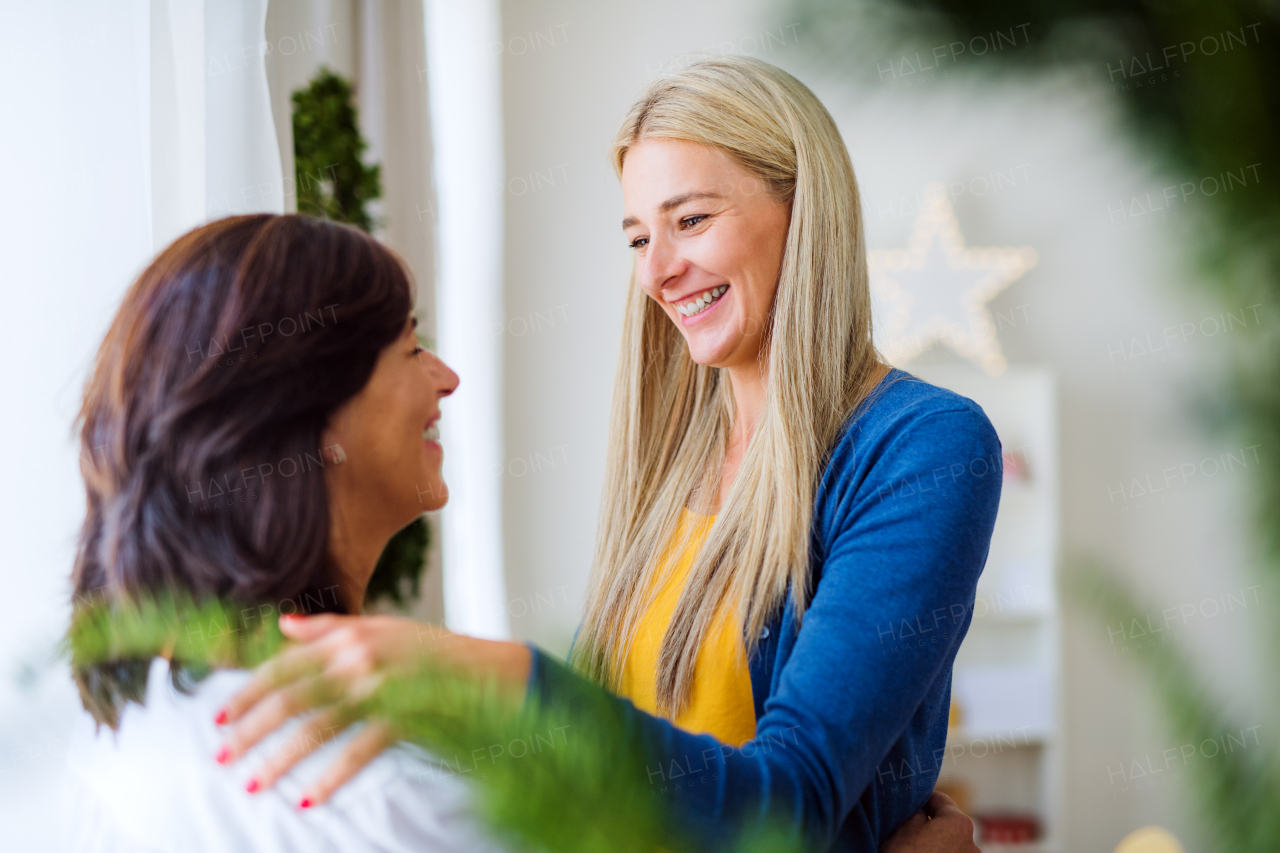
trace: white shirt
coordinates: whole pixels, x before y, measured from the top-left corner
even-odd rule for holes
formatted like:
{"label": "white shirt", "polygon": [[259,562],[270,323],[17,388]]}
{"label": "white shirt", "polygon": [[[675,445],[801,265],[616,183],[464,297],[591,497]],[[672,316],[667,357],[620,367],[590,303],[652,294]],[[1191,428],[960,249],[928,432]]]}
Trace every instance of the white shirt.
{"label": "white shirt", "polygon": [[321,773],[356,732],[350,729],[317,749],[269,789],[250,795],[244,787],[264,758],[287,737],[292,726],[274,734],[229,768],[213,760],[225,736],[213,722],[215,713],[250,677],[246,670],[216,671],[201,682],[192,696],[173,689],[166,660],[157,657],[150,667],[145,706],[126,703],[117,733],[104,726],[95,732],[95,721],[86,713],[77,722],[68,747],[63,827],[69,849],[86,853],[302,853],[397,853],[401,851],[500,851],[485,835],[471,807],[471,792],[462,778],[421,750],[403,744],[386,751],[334,794],[326,804],[303,811],[297,806],[308,783]]}

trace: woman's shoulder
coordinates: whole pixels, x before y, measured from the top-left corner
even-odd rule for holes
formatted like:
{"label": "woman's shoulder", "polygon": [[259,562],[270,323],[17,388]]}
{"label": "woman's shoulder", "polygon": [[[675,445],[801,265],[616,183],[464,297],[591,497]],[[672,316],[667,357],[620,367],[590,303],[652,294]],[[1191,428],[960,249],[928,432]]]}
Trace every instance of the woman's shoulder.
{"label": "woman's shoulder", "polygon": [[250,795],[244,788],[257,765],[292,733],[285,729],[231,767],[222,767],[212,759],[223,737],[213,718],[218,708],[248,680],[248,671],[219,671],[205,678],[190,695],[173,688],[167,662],[156,658],[149,672],[145,705],[126,704],[116,731],[97,726],[87,714],[78,722],[68,752],[64,805],[72,850],[108,851],[118,849],[229,851],[328,850],[383,851],[419,849],[462,850],[479,848],[469,794],[461,781],[430,762],[401,749],[388,750],[321,807],[304,813],[296,807],[308,783],[323,771],[352,733],[339,734],[322,745],[269,790]]}
{"label": "woman's shoulder", "polygon": [[985,414],[976,402],[953,391],[929,383],[903,370],[891,368],[884,378],[848,420],[849,432],[865,437],[880,432],[897,429],[945,414],[966,416],[975,425],[990,424]]}
{"label": "woman's shoulder", "polygon": [[[251,834],[260,828],[270,809],[249,806],[233,795],[233,786],[246,782],[238,768],[219,768],[212,759],[218,745],[213,718],[217,694],[238,688],[249,673],[216,672],[205,679],[191,695],[181,694],[172,687],[168,662],[156,657],[149,668],[144,702],[123,705],[116,730],[97,724],[86,712],[77,720],[69,743],[64,807],[67,827],[75,833],[68,847],[73,850],[110,850],[135,846],[149,850],[166,851],[185,842],[219,816],[224,828],[206,839],[207,850],[223,849],[219,842],[228,832],[248,850],[256,849]],[[248,797],[242,786],[235,793]]]}
{"label": "woman's shoulder", "polygon": [[930,384],[902,370],[893,369],[849,418],[830,455],[824,476],[823,497],[836,497],[851,490],[883,490],[887,483],[928,476],[936,479],[963,469],[981,472],[986,483],[999,482],[1002,469],[1001,444],[995,430],[980,406],[970,399],[952,391]]}

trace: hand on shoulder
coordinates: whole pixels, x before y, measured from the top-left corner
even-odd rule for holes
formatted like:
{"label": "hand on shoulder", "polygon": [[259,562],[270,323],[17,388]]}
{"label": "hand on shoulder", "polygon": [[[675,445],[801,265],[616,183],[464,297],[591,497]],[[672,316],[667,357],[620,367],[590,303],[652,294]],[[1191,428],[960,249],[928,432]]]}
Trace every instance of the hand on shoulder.
{"label": "hand on shoulder", "polygon": [[[528,680],[532,654],[523,644],[483,640],[453,633],[444,628],[397,616],[355,616],[323,614],[309,617],[281,616],[280,627],[294,645],[257,668],[249,682],[226,705],[215,721],[228,726],[226,742],[216,757],[220,763],[232,763],[295,715],[312,712],[294,736],[262,765],[249,784],[251,794],[269,788],[285,773],[334,734],[355,721],[351,706],[377,689],[387,674],[410,668],[417,662],[434,658],[474,672],[495,674],[500,682],[523,686]],[[375,720],[347,744],[338,758],[312,786],[300,804],[304,807],[321,804],[398,738],[389,726]]]}

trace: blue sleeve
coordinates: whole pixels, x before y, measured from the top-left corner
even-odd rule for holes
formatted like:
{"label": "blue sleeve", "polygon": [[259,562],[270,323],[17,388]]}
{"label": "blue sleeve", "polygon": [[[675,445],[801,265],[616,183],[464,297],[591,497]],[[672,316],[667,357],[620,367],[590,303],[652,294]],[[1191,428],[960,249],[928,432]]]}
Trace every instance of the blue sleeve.
{"label": "blue sleeve", "polygon": [[[710,736],[689,734],[618,699],[649,756],[648,783],[697,829],[713,834],[716,827],[744,826],[771,818],[792,827],[820,849],[828,849],[840,835],[842,848],[873,853],[898,824],[921,806],[937,773],[906,802],[885,804],[874,795],[877,769],[923,713],[932,717],[925,725],[945,732],[945,706],[937,696],[949,690],[951,664],[965,629],[994,525],[1001,484],[1000,443],[986,417],[975,407],[921,414],[869,438],[847,438],[838,445],[818,494],[813,544],[820,576],[793,647],[775,678],[754,738],[740,748],[723,745]],[[594,688],[539,652],[531,678],[530,690],[549,697]],[[931,642],[914,642],[887,655],[885,641],[905,632],[904,626]]]}

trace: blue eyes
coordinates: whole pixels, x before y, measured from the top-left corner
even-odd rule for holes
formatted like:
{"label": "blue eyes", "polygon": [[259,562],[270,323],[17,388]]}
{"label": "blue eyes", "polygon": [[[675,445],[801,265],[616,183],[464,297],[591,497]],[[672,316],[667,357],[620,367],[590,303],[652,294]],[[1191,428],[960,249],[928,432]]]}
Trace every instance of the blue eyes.
{"label": "blue eyes", "polygon": [[[679,225],[683,231],[696,226],[709,217],[707,214],[700,214],[686,217],[680,220]],[[631,249],[639,249],[648,244],[649,239],[642,237],[632,241],[628,244]]]}

